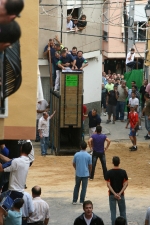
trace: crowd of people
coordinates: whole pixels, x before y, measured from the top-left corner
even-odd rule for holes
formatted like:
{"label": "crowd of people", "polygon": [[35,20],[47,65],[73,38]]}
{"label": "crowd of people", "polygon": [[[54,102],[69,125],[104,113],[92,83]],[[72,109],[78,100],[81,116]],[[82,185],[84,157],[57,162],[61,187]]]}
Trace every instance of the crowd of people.
{"label": "crowd of people", "polygon": [[73,17],[72,19],[72,15],[68,15],[67,17],[67,21],[66,28],[68,31],[75,31],[75,32],[84,30],[86,27],[87,26],[86,15],[81,15],[81,17],[79,18],[77,17]]}
{"label": "crowd of people", "polygon": [[88,63],[86,59],[84,59],[83,55],[83,51],[79,50],[78,51],[76,46],[72,47],[72,50],[68,50],[68,48],[63,46],[61,42],[59,40],[57,36],[56,35],[54,39],[49,39],[49,41],[48,45],[46,45],[44,49],[43,56],[47,58],[50,63],[50,65],[52,69],[52,78],[53,83],[54,91],[59,91],[60,87],[60,74],[61,70],[65,70],[69,68],[69,69],[78,71],[82,71],[84,67],[88,66]]}
{"label": "crowd of people", "polygon": [[[133,143],[133,136],[135,140],[138,133],[138,129],[142,129],[141,122],[141,118],[145,116],[145,127],[148,133],[147,134],[144,138],[147,140],[150,139],[150,135],[149,129],[150,131],[149,125],[150,127],[149,112],[150,109],[149,104],[150,99],[149,96],[148,81],[146,78],[143,82],[143,83],[139,89],[138,91],[138,88],[136,84],[136,81],[132,81],[131,84],[131,88],[128,88],[124,79],[124,76],[119,74],[113,74],[113,78],[112,80],[112,76],[107,75],[104,71],[102,74],[102,88],[101,97],[102,101],[101,102],[102,112],[104,116],[108,116],[108,118],[106,122],[108,124],[112,123],[115,124],[115,121],[119,121],[123,122],[127,121],[127,125],[126,127],[127,129],[129,122],[130,124],[133,129],[131,130],[130,135],[131,142]],[[133,151],[137,150],[137,147],[134,140],[134,144],[130,150]],[[125,119],[125,109],[127,112],[127,116]],[[113,118],[111,121],[111,116],[113,116]],[[114,79],[115,76],[115,81]]]}

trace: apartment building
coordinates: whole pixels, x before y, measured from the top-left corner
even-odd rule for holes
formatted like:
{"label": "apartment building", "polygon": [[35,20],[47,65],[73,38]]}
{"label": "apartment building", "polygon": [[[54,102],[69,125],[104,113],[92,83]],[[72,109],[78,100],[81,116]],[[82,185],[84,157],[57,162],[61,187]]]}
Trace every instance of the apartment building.
{"label": "apartment building", "polygon": [[15,140],[22,139],[35,139],[36,112],[37,92],[37,80],[38,74],[37,76],[38,54],[38,31],[39,23],[38,25],[39,14],[38,9],[39,11],[39,1],[31,0],[25,0],[25,8],[21,14],[21,18],[18,19],[18,23],[20,24],[22,32],[22,36],[20,41],[21,49],[22,71],[22,82],[21,86],[17,92],[7,98],[5,105],[5,114],[1,113],[0,116],[0,139],[17,139]]}
{"label": "apartment building", "polygon": [[[118,2],[112,3],[115,1],[110,1],[110,4],[104,4],[103,11],[103,31],[104,39],[102,45],[103,63],[103,67],[104,71],[108,72],[108,70],[119,73],[124,73],[125,69],[126,50],[127,42],[125,39],[124,18],[123,13],[124,15],[124,1],[120,0]],[[135,55],[135,60],[139,61],[141,64],[141,69],[143,66],[143,61],[145,54],[145,49],[146,30],[139,29],[141,28],[139,27],[145,28],[145,24],[147,20],[144,8],[147,3],[147,1],[143,0],[141,1],[135,1],[134,16],[134,31],[135,45],[133,46],[135,49],[136,54]],[[127,14],[129,14],[129,0],[127,3]]]}
{"label": "apartment building", "polygon": [[[39,18],[39,66],[44,95],[44,96],[49,102],[49,93],[50,95],[49,86],[50,81],[49,74],[49,70],[48,63],[47,59],[43,59],[43,50],[49,39],[53,38],[57,35],[64,46],[71,50],[74,45],[80,50],[84,51],[84,56],[88,61],[89,65],[84,70],[84,103],[88,105],[88,104],[96,107],[100,107],[99,103],[101,99],[101,85],[102,61],[101,48],[102,40],[100,37],[102,34],[102,27],[100,21],[103,0],[86,0],[88,1],[80,0],[77,1],[73,0],[55,0],[50,1],[46,0],[42,0],[42,1],[39,7],[40,14]],[[67,32],[66,27],[66,18],[70,13],[74,19],[76,17],[80,18],[81,14],[85,14],[87,18],[87,25],[85,30],[76,33],[74,32]]]}

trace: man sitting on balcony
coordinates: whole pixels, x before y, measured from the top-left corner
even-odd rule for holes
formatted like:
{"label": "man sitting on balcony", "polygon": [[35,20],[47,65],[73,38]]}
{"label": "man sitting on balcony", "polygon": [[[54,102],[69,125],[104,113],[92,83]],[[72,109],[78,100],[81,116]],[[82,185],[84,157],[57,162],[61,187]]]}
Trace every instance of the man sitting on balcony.
{"label": "man sitting on balcony", "polygon": [[64,70],[65,70],[65,67],[71,67],[72,69],[72,71],[75,67],[76,60],[74,60],[71,54],[67,54],[65,49],[64,48],[61,52],[61,56],[59,62],[58,63],[58,67]]}
{"label": "man sitting on balcony", "polygon": [[[127,55],[126,62],[126,66],[130,68],[131,68],[131,70],[135,68],[137,62],[135,60],[134,62],[135,53],[135,49],[133,48],[131,48],[131,50]],[[139,61],[138,63],[138,67],[140,65]]]}

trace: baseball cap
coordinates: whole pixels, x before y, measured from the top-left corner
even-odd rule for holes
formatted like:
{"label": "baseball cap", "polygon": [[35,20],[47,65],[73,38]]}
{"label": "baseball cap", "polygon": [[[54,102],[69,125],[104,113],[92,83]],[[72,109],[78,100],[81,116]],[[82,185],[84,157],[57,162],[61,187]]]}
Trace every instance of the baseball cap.
{"label": "baseball cap", "polygon": [[130,108],[134,108],[136,106],[134,105],[130,105]]}

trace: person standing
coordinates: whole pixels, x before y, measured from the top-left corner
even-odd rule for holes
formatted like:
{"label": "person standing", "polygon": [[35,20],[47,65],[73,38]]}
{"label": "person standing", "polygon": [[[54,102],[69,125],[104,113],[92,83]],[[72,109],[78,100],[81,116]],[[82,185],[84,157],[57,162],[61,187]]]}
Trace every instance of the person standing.
{"label": "person standing", "polygon": [[7,210],[9,211],[5,213],[4,224],[5,225],[22,225],[22,220],[21,215],[22,217],[21,209],[24,203],[24,200],[22,199],[16,199],[14,202],[13,206],[12,206],[11,210]]}
{"label": "person standing", "polygon": [[46,156],[47,155],[47,151],[49,143],[49,129],[50,119],[52,119],[56,112],[55,110],[51,116],[49,116],[47,112],[43,112],[43,115],[39,120],[38,128],[39,132],[40,139],[41,149],[41,154],[42,156]]}
{"label": "person standing", "polygon": [[84,125],[85,119],[84,115],[88,114],[87,113],[87,109],[86,105],[83,104],[82,109],[83,114],[82,119],[82,140],[84,140]]}
{"label": "person standing", "polygon": [[37,112],[36,127],[36,137],[35,142],[39,142],[40,140],[38,129],[38,126],[39,120],[42,116],[42,113],[46,111],[48,107],[48,102],[44,99],[38,99],[37,106]]}
{"label": "person standing", "polygon": [[106,116],[106,102],[107,90],[104,85],[104,83],[102,83],[101,97],[101,114],[102,112],[102,106],[103,108],[103,115]]}
{"label": "person standing", "polygon": [[[95,171],[96,163],[97,163],[97,159],[99,158],[102,166],[104,179],[105,179],[106,174],[107,170],[106,163],[105,152],[108,148],[110,144],[110,140],[107,138],[108,137],[100,132],[102,132],[102,128],[101,126],[97,126],[96,129],[96,133],[92,135],[88,142],[89,146],[91,151],[93,151],[92,158],[92,171],[90,175],[90,180],[93,180]],[[104,148],[105,141],[107,142],[107,146],[105,147]]]}
{"label": "person standing", "polygon": [[89,119],[89,137],[91,137],[91,135],[95,132],[96,128],[96,126],[101,124],[101,119],[99,115],[97,113],[97,109],[92,109],[92,111],[89,111],[88,115],[84,115],[84,117],[88,117]]}
{"label": "person standing", "polygon": [[81,151],[76,153],[74,156],[73,161],[73,167],[74,167],[76,172],[75,185],[73,195],[73,199],[72,204],[77,204],[78,197],[79,193],[79,190],[81,182],[82,182],[82,189],[80,195],[80,202],[82,205],[85,199],[86,191],[88,183],[88,179],[91,172],[92,166],[92,160],[91,155],[86,152],[87,144],[85,141],[82,141],[81,144]]}
{"label": "person standing", "polygon": [[150,101],[149,94],[147,93],[144,95],[145,99],[145,109],[144,107],[143,112],[145,115],[145,125],[146,129],[148,132],[146,136],[145,137],[146,140],[149,140],[150,138]]}
{"label": "person standing", "polygon": [[119,92],[117,91],[118,87],[115,83],[114,88],[114,90],[109,91],[107,95],[107,98],[106,102],[108,113],[108,119],[106,123],[107,123],[107,124],[111,122],[111,114],[113,114],[113,124],[115,124],[116,114],[116,110],[117,100],[119,96]]}
{"label": "person standing", "polygon": [[99,217],[93,213],[93,203],[89,200],[88,200],[83,203],[83,207],[84,213],[80,215],[80,216],[75,219],[74,224],[75,225],[86,225],[84,224],[89,225],[104,225],[103,220]]}
{"label": "person standing", "polygon": [[[119,96],[117,100],[116,113],[116,120],[121,120],[121,122],[124,122],[124,112],[126,103],[126,99],[128,95],[128,87],[126,87],[126,81],[122,81],[121,85],[118,86],[118,88]],[[120,118],[119,116],[120,113]]]}
{"label": "person standing", "polygon": [[146,87],[148,83],[148,81],[149,80],[145,79],[142,86],[140,87],[141,99],[141,106],[143,111],[143,109],[145,104],[145,100],[144,96],[146,92]]}
{"label": "person standing", "polygon": [[28,223],[26,224],[31,225],[36,225],[34,224],[41,225],[48,225],[49,220],[50,216],[49,205],[43,200],[42,200],[40,196],[41,196],[41,188],[38,186],[34,186],[31,191],[32,191],[33,203],[34,210],[30,217],[28,219]]}
{"label": "person standing", "polygon": [[121,216],[125,219],[126,219],[126,207],[124,195],[124,192],[128,185],[128,178],[127,174],[125,170],[119,168],[120,160],[121,159],[117,156],[114,156],[112,160],[113,165],[114,165],[113,169],[109,170],[106,174],[106,178],[107,186],[109,190],[109,204],[110,208],[112,225],[115,225],[116,215],[116,204],[118,204],[120,215]]}
{"label": "person standing", "polygon": [[137,146],[136,133],[138,129],[139,120],[138,118],[138,114],[135,110],[136,106],[134,105],[130,105],[130,110],[128,120],[126,127],[127,129],[130,122],[130,132],[129,136],[131,141],[133,145],[133,146],[129,148],[131,151],[135,151],[137,150]]}
{"label": "person standing", "polygon": [[30,216],[31,216],[34,211],[34,209],[31,195],[29,193],[25,192],[24,193],[23,197],[24,203],[22,209],[22,225],[27,225],[27,221]]}
{"label": "person standing", "polygon": [[[21,156],[18,158],[11,160],[9,158],[5,157],[7,163],[8,162],[10,161],[10,166],[6,167],[8,168],[3,169],[2,164],[0,164],[0,172],[10,172],[9,182],[9,186],[8,191],[2,193],[0,197],[1,197],[0,208],[0,225],[3,225],[3,215],[5,215],[5,212],[12,208],[12,204],[16,201],[14,200],[23,198],[24,187],[26,182],[27,175],[29,168],[29,164],[30,164],[28,156],[31,151],[32,147],[30,143],[28,142],[22,145]],[[4,156],[3,155],[2,160],[4,160]],[[1,154],[0,157],[1,159]]]}
{"label": "person standing", "polygon": [[106,88],[108,92],[112,90],[113,90],[114,84],[113,84],[111,79],[109,77],[108,82],[105,86],[105,88]]}

